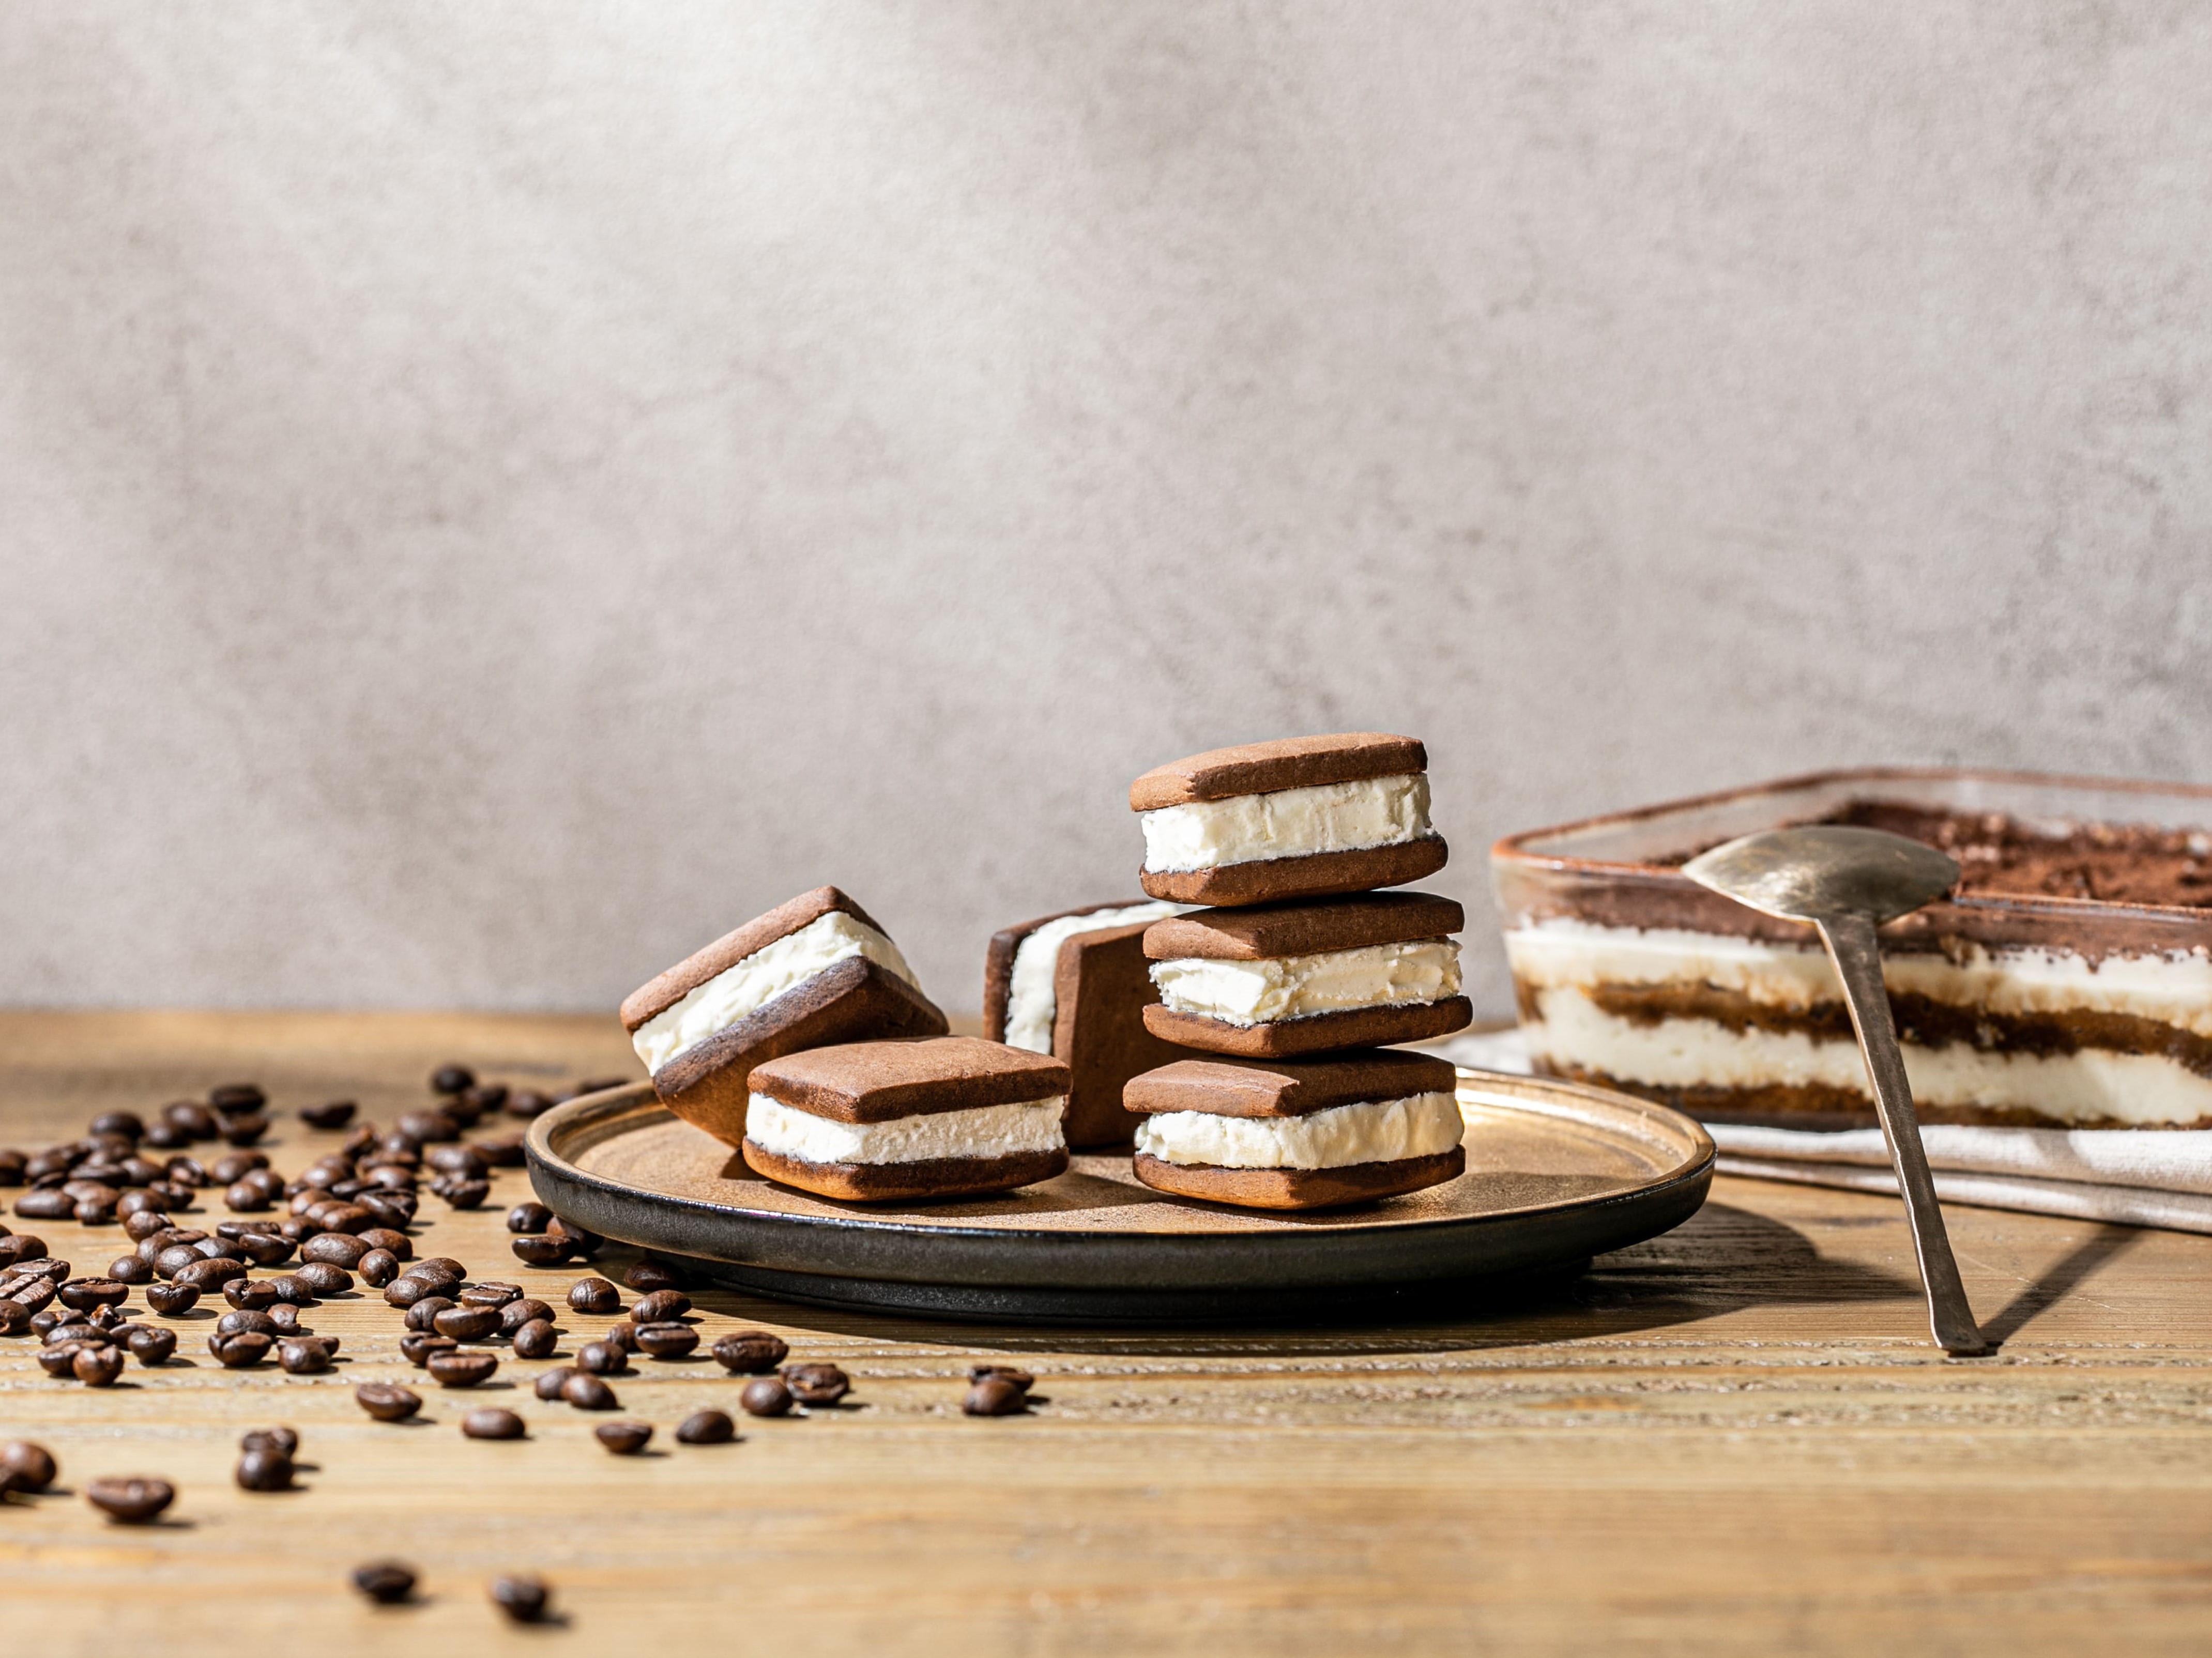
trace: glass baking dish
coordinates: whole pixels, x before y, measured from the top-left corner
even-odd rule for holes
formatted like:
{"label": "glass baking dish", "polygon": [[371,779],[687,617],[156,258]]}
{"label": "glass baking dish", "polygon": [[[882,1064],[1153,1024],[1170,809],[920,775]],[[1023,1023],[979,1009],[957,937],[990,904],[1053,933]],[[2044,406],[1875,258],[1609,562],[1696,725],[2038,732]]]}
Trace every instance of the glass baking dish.
{"label": "glass baking dish", "polygon": [[[1808,927],[1759,915],[1693,884],[1671,865],[1721,841],[1874,802],[1962,813],[2002,813],[2040,835],[2110,824],[2181,831],[2187,853],[2212,853],[2212,788],[1962,769],[1869,768],[1826,772],[1508,836],[1492,848],[1492,866],[1522,1025],[1537,1071],[1623,1090],[1716,1121],[1817,1128],[1862,1127],[1874,1121],[1863,1072],[1833,972]],[[1883,928],[1885,973],[1920,1114],[1925,1121],[2105,1128],[2212,1128],[2212,909],[2069,896],[1962,893]]]}

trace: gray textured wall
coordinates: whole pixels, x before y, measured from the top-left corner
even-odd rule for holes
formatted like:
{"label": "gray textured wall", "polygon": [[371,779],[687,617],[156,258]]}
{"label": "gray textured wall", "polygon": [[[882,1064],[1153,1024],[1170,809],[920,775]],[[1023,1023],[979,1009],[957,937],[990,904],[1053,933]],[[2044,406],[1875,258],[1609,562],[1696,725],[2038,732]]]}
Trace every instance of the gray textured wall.
{"label": "gray textured wall", "polygon": [[[2201,6],[1570,3],[727,5],[127,5],[15,0],[0,24],[0,999],[599,1006],[736,920],[827,878],[878,911],[949,1005],[975,1007],[985,935],[1012,919],[1128,890],[1140,843],[1121,794],[1135,771],[1202,746],[1315,729],[1381,726],[1425,736],[1455,863],[1438,885],[1486,907],[1482,847],[1504,829],[1826,762],[1952,759],[2211,780],[2212,12]],[[1505,1005],[1487,940],[1481,993]]]}

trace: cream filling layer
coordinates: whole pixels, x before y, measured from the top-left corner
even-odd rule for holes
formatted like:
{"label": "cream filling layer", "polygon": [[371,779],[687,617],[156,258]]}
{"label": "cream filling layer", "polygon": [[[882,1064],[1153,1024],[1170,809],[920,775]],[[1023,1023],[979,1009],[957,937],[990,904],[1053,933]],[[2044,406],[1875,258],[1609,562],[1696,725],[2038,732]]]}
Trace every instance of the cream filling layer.
{"label": "cream filling layer", "polygon": [[918,1114],[878,1123],[849,1123],[812,1115],[755,1092],[749,1098],[744,1137],[767,1151],[811,1163],[895,1164],[949,1158],[989,1159],[1016,1154],[1064,1150],[1062,1122],[1066,1096],[948,1112]]}
{"label": "cream filling layer", "polygon": [[[1554,1066],[1585,1066],[1627,1082],[1662,1088],[1822,1086],[1871,1097],[1858,1048],[1850,1042],[1815,1042],[1805,1033],[1730,1029],[1711,1020],[1677,1018],[1648,1025],[1608,1014],[1573,987],[1539,991],[1540,1021],[1522,1025],[1532,1059]],[[1915,1100],[1926,1106],[2028,1108],[2059,1124],[2109,1121],[2137,1127],[2159,1127],[2212,1118],[2212,1081],[2163,1056],[2085,1048],[2070,1054],[1991,1054],[1960,1042],[1933,1049],[1907,1042],[1901,1048]]]}
{"label": "cream filling layer", "polygon": [[1431,836],[1429,781],[1425,774],[1407,774],[1352,782],[1326,784],[1165,807],[1139,814],[1146,844],[1145,869],[1154,873],[1185,872],[1250,862],[1409,842]]}
{"label": "cream filling layer", "polygon": [[894,943],[880,932],[843,911],[830,911],[799,929],[769,944],[696,988],[633,1032],[633,1047],[651,1072],[656,1072],[692,1048],[756,1011],[766,1003],[843,960],[860,955],[875,962],[912,986],[916,979]]}
{"label": "cream filling layer", "polygon": [[1462,1144],[1464,1120],[1453,1093],[1437,1092],[1376,1102],[1357,1102],[1297,1116],[1264,1118],[1230,1117],[1192,1110],[1144,1116],[1135,1133],[1136,1151],[1171,1163],[1245,1169],[1328,1169],[1438,1155]]}
{"label": "cream filling layer", "polygon": [[1188,907],[1159,901],[1131,906],[1103,908],[1048,922],[1026,936],[1017,948],[1011,972],[1005,1041],[1006,1045],[1041,1054],[1050,1054],[1057,1010],[1055,980],[1060,946],[1069,938],[1083,933],[1160,919],[1183,912]]}
{"label": "cream filling layer", "polygon": [[1448,938],[1306,955],[1253,960],[1178,958],[1152,963],[1150,975],[1168,1008],[1243,1026],[1291,1020],[1337,1011],[1401,1004],[1430,1004],[1460,993],[1459,942]]}
{"label": "cream filling layer", "polygon": [[[1893,993],[1917,993],[1944,1003],[2002,1014],[2090,1011],[2136,1015],[2212,1038],[2212,952],[2200,950],[2116,957],[2094,962],[2078,954],[2033,949],[1990,950],[1976,944],[1951,957],[1930,953],[1889,954],[1883,958],[1884,981]],[[1840,985],[1818,943],[1793,946],[1685,930],[1615,928],[1557,919],[1507,932],[1504,942],[1516,981],[1530,988],[1568,986],[1707,984],[1774,1007],[1796,1010],[1841,1000]]]}

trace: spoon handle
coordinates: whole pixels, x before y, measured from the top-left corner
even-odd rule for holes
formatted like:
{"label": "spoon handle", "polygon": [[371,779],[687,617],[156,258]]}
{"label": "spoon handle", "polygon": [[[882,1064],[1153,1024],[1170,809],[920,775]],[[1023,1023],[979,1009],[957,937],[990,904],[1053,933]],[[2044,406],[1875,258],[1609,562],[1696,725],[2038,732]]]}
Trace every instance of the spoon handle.
{"label": "spoon handle", "polygon": [[1866,916],[1844,914],[1815,923],[1842,981],[1845,999],[1874,1090],[1876,1108],[1907,1212],[1935,1339],[1949,1354],[1978,1354],[1990,1351],[1977,1326],[1960,1280],[1929,1172],[1881,973],[1875,923]]}

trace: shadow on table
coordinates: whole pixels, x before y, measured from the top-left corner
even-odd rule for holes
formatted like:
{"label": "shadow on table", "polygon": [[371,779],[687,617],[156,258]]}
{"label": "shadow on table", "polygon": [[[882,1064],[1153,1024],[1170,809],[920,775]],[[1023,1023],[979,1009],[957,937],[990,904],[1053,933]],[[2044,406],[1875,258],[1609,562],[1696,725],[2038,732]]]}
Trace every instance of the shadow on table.
{"label": "shadow on table", "polygon": [[1991,1345],[2000,1345],[2017,1334],[2033,1321],[2145,1239],[2144,1229],[2109,1225],[2100,1226],[2034,1280],[2024,1285],[2006,1306],[1983,1321],[1982,1333]]}
{"label": "shadow on table", "polygon": [[1726,1205],[1711,1203],[1670,1234],[1604,1256],[1582,1272],[1449,1287],[1440,1291],[1377,1291],[1370,1314],[1347,1317],[1340,1307],[1311,1325],[1249,1327],[1023,1325],[916,1317],[793,1303],[712,1286],[690,1291],[703,1309],[842,1337],[927,1340],[1020,1352],[1076,1352],[1142,1357],[1304,1356],[1452,1351],[1637,1333],[1760,1306],[1917,1298],[1917,1281],[1858,1263],[1824,1257],[1808,1237],[1780,1220]]}

